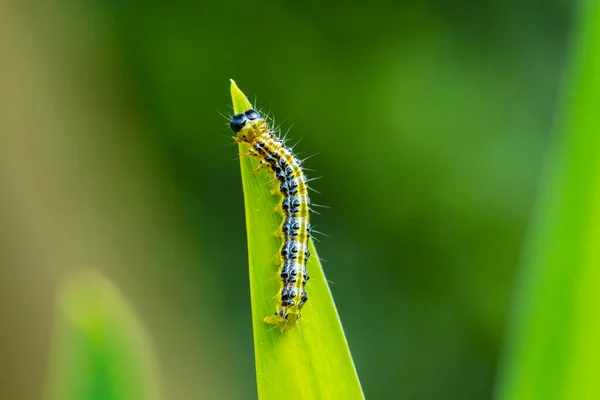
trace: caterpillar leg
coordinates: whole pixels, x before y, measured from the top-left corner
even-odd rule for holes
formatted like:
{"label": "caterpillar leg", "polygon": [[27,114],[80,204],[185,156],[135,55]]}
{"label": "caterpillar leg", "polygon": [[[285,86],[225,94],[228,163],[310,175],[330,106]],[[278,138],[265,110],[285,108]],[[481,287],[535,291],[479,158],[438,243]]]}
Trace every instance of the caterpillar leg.
{"label": "caterpillar leg", "polygon": [[[260,154],[253,149],[250,149],[248,152],[239,154],[240,158],[250,157],[258,157],[259,155]],[[266,168],[270,165],[265,161],[263,159],[259,159],[259,166],[252,171],[254,173],[258,173],[261,169]]]}
{"label": "caterpillar leg", "polygon": [[279,239],[284,239],[283,226],[284,228],[285,223],[285,219],[284,219],[277,230],[274,232],[274,236]]}
{"label": "caterpillar leg", "polygon": [[252,171],[254,173],[256,173],[260,171],[261,169],[266,168],[270,165],[265,161],[261,159],[259,161],[259,166]]}

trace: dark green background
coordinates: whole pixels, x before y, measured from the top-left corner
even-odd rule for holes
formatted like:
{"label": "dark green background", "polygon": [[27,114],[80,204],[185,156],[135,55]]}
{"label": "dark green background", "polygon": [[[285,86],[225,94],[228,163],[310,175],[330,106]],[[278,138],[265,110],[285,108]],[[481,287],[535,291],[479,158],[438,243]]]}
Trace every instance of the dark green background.
{"label": "dark green background", "polygon": [[371,399],[485,399],[491,395],[519,258],[538,185],[567,51],[573,4],[565,1],[489,1],[251,2],[229,1],[124,2],[115,1],[62,1],[51,7],[37,1],[2,8],[11,33],[0,42],[4,55],[15,62],[0,68],[7,100],[0,180],[4,192],[0,212],[7,228],[0,235],[2,274],[4,343],[13,343],[1,368],[20,382],[11,393],[39,395],[51,329],[53,289],[62,273],[85,265],[99,269],[128,295],[155,341],[167,399],[218,398],[254,398],[255,390],[243,201],[237,155],[225,117],[230,114],[229,79],[233,78],[250,99],[292,130],[289,137],[302,140],[295,149],[303,156],[318,154],[306,162],[309,176],[319,176],[313,201],[331,207],[315,218],[316,229],[328,234],[317,244],[366,396]]}

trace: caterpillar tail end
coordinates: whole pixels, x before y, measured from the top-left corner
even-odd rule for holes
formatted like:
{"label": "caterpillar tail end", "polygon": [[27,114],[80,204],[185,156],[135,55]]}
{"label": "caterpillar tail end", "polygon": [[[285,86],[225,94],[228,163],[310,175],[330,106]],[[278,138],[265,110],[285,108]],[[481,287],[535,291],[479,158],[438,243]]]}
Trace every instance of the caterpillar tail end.
{"label": "caterpillar tail end", "polygon": [[276,313],[277,314],[265,317],[263,321],[268,324],[277,326],[281,331],[292,329],[296,325],[298,320],[300,316],[299,314],[288,314],[287,318],[283,317]]}

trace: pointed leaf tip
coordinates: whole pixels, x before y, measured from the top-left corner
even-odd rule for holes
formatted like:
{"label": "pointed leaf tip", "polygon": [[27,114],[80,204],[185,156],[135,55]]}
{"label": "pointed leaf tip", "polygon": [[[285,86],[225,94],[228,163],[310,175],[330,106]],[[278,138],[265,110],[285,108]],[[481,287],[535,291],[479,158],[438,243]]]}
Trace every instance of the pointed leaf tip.
{"label": "pointed leaf tip", "polygon": [[233,79],[230,79],[231,83],[231,94],[234,111],[235,115],[236,114],[242,113],[248,110],[252,109],[252,105],[244,94],[239,88]]}

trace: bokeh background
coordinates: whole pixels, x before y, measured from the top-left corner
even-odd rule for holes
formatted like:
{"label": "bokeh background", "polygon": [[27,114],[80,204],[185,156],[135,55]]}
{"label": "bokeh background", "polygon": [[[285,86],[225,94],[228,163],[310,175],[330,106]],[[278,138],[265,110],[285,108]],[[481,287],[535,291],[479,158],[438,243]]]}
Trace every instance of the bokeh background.
{"label": "bokeh background", "polygon": [[166,399],[256,398],[243,203],[237,154],[224,116],[230,115],[229,78],[234,78],[244,92],[291,130],[290,137],[303,140],[296,148],[303,156],[318,154],[306,163],[318,177],[314,201],[331,207],[313,220],[326,235],[318,246],[365,393],[368,398],[445,399],[486,399],[491,395],[514,285],[515,272],[537,190],[566,58],[574,3],[565,1],[434,1],[306,2],[53,0],[1,1],[0,6],[0,388],[2,399],[39,399],[46,387],[57,289],[64,274],[92,266],[123,292],[148,330],[161,370]]}

